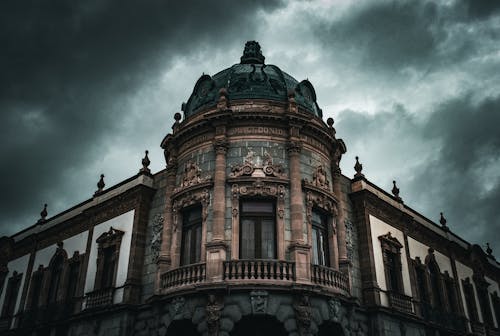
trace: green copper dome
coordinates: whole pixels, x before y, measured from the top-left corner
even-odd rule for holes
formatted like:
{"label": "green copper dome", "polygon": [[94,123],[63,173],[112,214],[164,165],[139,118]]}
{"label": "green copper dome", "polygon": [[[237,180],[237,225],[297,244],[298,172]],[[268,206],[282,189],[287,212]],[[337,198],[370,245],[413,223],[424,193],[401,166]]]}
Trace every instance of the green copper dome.
{"label": "green copper dome", "polygon": [[307,79],[300,82],[274,65],[265,64],[260,45],[254,41],[247,41],[241,62],[221,71],[213,76],[203,75],[199,78],[187,103],[183,103],[182,108],[185,119],[208,108],[216,105],[220,88],[226,88],[230,102],[246,99],[263,99],[284,102],[288,102],[288,92],[294,92],[296,102],[312,114],[322,118],[322,112],[317,104],[315,91],[311,83]]}

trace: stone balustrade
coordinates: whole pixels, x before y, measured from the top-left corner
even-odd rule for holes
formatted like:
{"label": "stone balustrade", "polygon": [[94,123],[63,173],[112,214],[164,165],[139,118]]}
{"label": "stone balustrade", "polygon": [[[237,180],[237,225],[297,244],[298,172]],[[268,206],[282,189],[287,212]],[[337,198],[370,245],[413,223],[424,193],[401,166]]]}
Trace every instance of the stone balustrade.
{"label": "stone balustrade", "polygon": [[86,309],[105,306],[110,305],[113,303],[113,298],[115,287],[110,287],[112,288],[108,288],[97,290],[87,294],[86,299]]}
{"label": "stone balustrade", "polygon": [[206,278],[206,263],[198,263],[179,267],[169,271],[165,273],[161,276],[161,283],[163,289],[167,288],[198,283],[205,282]]}
{"label": "stone balustrade", "polygon": [[235,260],[225,261],[223,269],[225,280],[266,280],[289,281],[295,281],[295,263],[290,261],[270,260],[246,259],[241,260]]}
{"label": "stone balustrade", "polygon": [[391,307],[399,311],[406,313],[412,314],[414,313],[413,309],[412,298],[406,295],[399,293],[398,293],[392,291],[387,292],[387,293]]}
{"label": "stone balustrade", "polygon": [[326,266],[316,265],[311,265],[311,274],[312,282],[316,284],[341,290],[347,293],[350,293],[349,277],[345,274],[332,268]]}

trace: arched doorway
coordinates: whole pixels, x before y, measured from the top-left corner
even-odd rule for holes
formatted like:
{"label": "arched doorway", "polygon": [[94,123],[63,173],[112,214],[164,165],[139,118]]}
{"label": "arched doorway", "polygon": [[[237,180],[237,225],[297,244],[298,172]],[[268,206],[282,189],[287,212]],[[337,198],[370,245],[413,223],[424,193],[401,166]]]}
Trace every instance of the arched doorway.
{"label": "arched doorway", "polygon": [[319,327],[317,336],[344,336],[344,333],[342,328],[340,324],[328,321],[329,322],[322,323]]}
{"label": "arched doorway", "polygon": [[183,320],[176,320],[172,321],[167,330],[166,335],[171,336],[198,336],[200,335],[197,330],[196,327],[190,320],[186,319],[181,319]]}
{"label": "arched doorway", "polygon": [[239,321],[235,325],[233,329],[230,334],[232,336],[287,336],[288,334],[284,327],[282,323],[275,318],[271,316],[265,315],[248,315],[250,316],[245,316]]}

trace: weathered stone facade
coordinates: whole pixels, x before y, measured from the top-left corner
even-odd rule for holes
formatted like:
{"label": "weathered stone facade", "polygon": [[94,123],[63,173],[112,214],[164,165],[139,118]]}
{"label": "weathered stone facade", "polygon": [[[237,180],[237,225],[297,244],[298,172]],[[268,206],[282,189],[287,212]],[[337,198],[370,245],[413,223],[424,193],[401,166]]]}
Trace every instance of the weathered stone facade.
{"label": "weathered stone facade", "polygon": [[363,167],[357,162],[353,179],[342,174],[338,165],[347,147],[336,135],[331,117],[324,123],[312,84],[306,80],[299,82],[275,66],[265,64],[258,44],[252,41],[247,43],[241,62],[213,76],[202,75],[181,113],[175,113],[172,131],[162,141],[167,169],[151,175],[147,152],[138,175],[106,190],[102,177],[95,195],[89,200],[49,219],[45,207],[37,224],[13,236],[0,238],[0,330],[7,335],[72,335],[76,336],[149,335],[353,335],[497,335],[500,316],[500,267],[490,252],[469,244],[450,232],[443,217],[441,227],[404,205],[397,190],[393,196],[370,183],[361,172]]}

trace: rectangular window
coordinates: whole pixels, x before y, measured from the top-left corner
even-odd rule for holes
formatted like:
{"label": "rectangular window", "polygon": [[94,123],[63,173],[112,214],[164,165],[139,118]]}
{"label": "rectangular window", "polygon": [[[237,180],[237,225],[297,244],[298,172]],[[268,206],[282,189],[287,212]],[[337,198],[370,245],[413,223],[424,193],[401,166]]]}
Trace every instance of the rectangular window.
{"label": "rectangular window", "polygon": [[274,202],[253,200],[251,201],[242,201],[241,205],[240,228],[240,258],[245,259],[276,259],[276,238],[275,213]]}
{"label": "rectangular window", "polygon": [[448,300],[450,311],[455,313],[458,312],[455,288],[454,283],[452,280],[446,280],[445,283]]}
{"label": "rectangular window", "polygon": [[41,291],[41,290],[43,275],[42,271],[38,271],[33,274],[31,282],[31,298],[30,309],[37,309],[39,302]]}
{"label": "rectangular window", "polygon": [[421,267],[416,267],[416,278],[419,295],[420,301],[423,303],[429,303],[429,296],[427,291],[426,280],[425,270]]}
{"label": "rectangular window", "polygon": [[71,301],[76,295],[78,280],[79,276],[80,264],[79,262],[71,262],[69,266],[68,282],[66,295],[66,299],[67,301]]}
{"label": "rectangular window", "polygon": [[489,297],[488,292],[486,287],[480,286],[476,286],[478,293],[478,297],[484,322],[487,326],[492,327],[493,327],[493,319],[490,307]]}
{"label": "rectangular window", "polygon": [[202,208],[199,206],[185,208],[182,213],[183,225],[181,247],[181,265],[186,265],[200,262],[201,258],[201,244],[202,222]]}
{"label": "rectangular window", "polygon": [[468,279],[465,281],[463,281],[463,287],[466,304],[469,317],[470,321],[475,323],[479,322],[477,312],[475,298],[473,286]]}
{"label": "rectangular window", "polygon": [[388,289],[398,293],[403,292],[400,287],[399,276],[400,271],[399,270],[399,258],[400,258],[399,254],[393,253],[387,250],[384,250],[386,263],[385,264],[386,271],[388,276],[387,277],[389,281],[388,285]]}
{"label": "rectangular window", "polygon": [[14,272],[12,277],[8,281],[4,301],[2,312],[2,317],[12,317],[15,312],[15,308],[19,291],[20,284],[21,282],[22,274],[18,274],[17,272]]}
{"label": "rectangular window", "polygon": [[100,289],[104,289],[113,287],[114,280],[114,276],[116,257],[115,258],[116,250],[116,245],[112,245],[107,247],[102,250],[103,265],[101,283]]}
{"label": "rectangular window", "polygon": [[313,251],[312,258],[312,263],[317,265],[330,266],[329,260],[328,227],[328,216],[320,212],[313,210],[312,215],[312,247]]}

